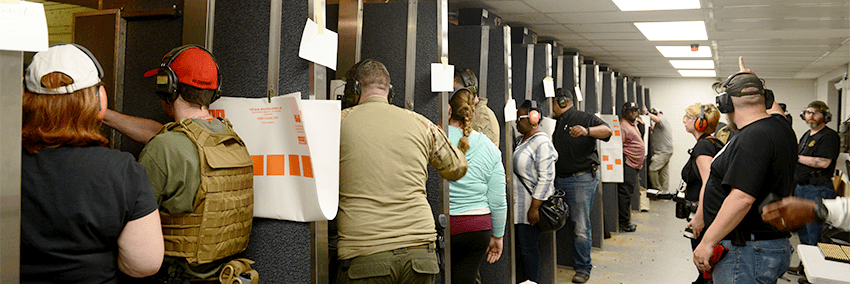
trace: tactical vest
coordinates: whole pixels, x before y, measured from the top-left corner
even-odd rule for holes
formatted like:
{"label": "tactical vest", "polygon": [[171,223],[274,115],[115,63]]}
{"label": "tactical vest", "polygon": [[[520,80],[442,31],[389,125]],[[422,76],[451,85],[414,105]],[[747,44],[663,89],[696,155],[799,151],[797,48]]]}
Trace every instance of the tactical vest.
{"label": "tactical vest", "polygon": [[187,117],[178,122],[173,122],[165,125],[159,132],[182,132],[195,144],[199,154],[201,182],[194,200],[194,213],[172,215],[160,211],[166,256],[185,257],[189,264],[194,265],[208,263],[243,251],[247,246],[252,226],[253,210],[253,163],[244,143],[233,130],[229,121],[221,120],[228,127],[226,132],[213,134]]}

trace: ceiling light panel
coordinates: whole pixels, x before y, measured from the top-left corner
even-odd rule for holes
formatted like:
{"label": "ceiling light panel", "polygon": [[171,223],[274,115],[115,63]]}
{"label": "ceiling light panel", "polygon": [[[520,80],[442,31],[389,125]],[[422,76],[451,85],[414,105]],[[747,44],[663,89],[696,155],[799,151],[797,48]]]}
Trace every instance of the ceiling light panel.
{"label": "ceiling light panel", "polygon": [[614,4],[622,11],[640,11],[663,10],[699,9],[700,5],[699,0],[613,0]]}
{"label": "ceiling light panel", "polygon": [[644,35],[648,40],[653,41],[693,40],[708,40],[704,21],[678,21],[676,22],[636,22],[634,24]]}
{"label": "ceiling light panel", "polygon": [[677,69],[714,69],[714,64],[713,60],[669,60],[670,64]]}
{"label": "ceiling light panel", "polygon": [[704,58],[711,57],[712,55],[710,47],[706,46],[699,46],[697,51],[691,51],[691,46],[656,46],[656,49],[665,57],[697,58]]}
{"label": "ceiling light panel", "polygon": [[715,70],[678,70],[679,73],[684,77],[716,77],[716,73]]}

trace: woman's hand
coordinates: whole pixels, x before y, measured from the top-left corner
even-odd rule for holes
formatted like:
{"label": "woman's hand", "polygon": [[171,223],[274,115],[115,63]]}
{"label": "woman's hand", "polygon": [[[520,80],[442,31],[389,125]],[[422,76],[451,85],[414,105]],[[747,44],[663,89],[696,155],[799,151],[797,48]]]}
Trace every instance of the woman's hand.
{"label": "woman's hand", "polygon": [[486,253],[487,255],[487,261],[492,264],[499,260],[502,253],[503,247],[503,237],[499,237],[491,236],[490,242]]}
{"label": "woman's hand", "polygon": [[695,215],[695,217],[687,224],[686,228],[691,228],[693,232],[695,240],[699,238],[705,225],[704,222],[703,218],[700,213],[699,215]]}
{"label": "woman's hand", "polygon": [[536,224],[539,220],[539,214],[538,207],[536,207],[532,206],[527,213],[527,217],[530,225],[532,225]]}

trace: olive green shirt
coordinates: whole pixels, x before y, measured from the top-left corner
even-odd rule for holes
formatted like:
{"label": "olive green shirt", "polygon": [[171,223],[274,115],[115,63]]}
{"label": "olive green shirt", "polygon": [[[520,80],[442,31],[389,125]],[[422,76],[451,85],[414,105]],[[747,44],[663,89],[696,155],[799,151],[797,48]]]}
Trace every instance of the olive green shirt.
{"label": "olive green shirt", "polygon": [[478,103],[475,106],[476,113],[471,122],[472,128],[488,137],[498,148],[500,140],[500,127],[499,122],[493,111],[487,106],[488,99],[484,98],[480,98]]}
{"label": "olive green shirt", "polygon": [[358,105],[342,111],[340,141],[340,170],[339,211],[337,216],[339,237],[338,248],[339,259],[348,259],[396,249],[427,244],[436,240],[436,230],[431,208],[426,198],[426,184],[429,163],[446,179],[457,180],[466,173],[467,163],[464,154],[451,144],[442,130],[422,115],[388,104],[387,99],[382,97],[370,97]]}

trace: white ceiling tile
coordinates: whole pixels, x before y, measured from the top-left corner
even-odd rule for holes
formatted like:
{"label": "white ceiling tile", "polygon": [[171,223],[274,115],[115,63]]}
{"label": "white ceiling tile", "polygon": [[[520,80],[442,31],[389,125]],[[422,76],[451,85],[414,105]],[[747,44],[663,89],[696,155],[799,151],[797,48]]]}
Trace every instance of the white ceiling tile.
{"label": "white ceiling tile", "polygon": [[612,3],[614,2],[606,0],[596,1],[575,1],[553,0],[524,0],[528,5],[533,7],[539,11],[549,13],[576,12],[614,12],[620,10]]}
{"label": "white ceiling tile", "polygon": [[594,40],[647,40],[642,34],[638,32],[639,33],[578,33],[587,39]]}
{"label": "white ceiling tile", "polygon": [[570,29],[575,32],[640,32],[633,24],[629,23],[601,23],[599,24],[566,24],[566,27]]}

